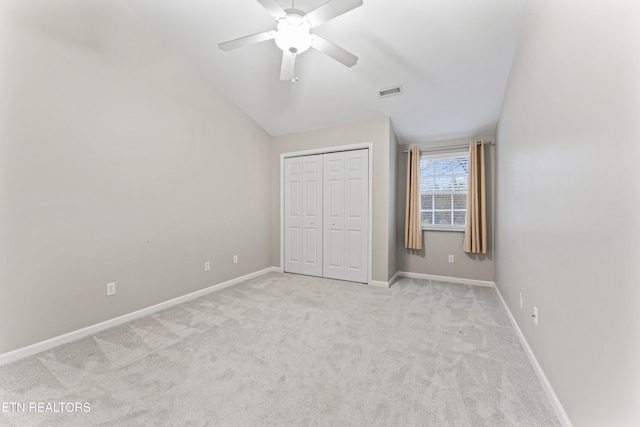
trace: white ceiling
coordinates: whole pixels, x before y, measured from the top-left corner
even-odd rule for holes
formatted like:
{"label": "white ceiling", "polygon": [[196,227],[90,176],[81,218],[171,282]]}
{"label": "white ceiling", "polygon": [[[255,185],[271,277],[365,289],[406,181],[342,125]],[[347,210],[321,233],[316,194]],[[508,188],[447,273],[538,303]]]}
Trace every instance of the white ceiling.
{"label": "white ceiling", "polygon": [[[251,117],[271,135],[277,135],[389,116],[400,144],[494,134],[527,0],[365,0],[363,5],[320,26],[312,31],[359,57],[358,63],[351,69],[312,49],[299,55],[295,73],[300,79],[295,85],[279,79],[282,52],[270,41],[227,52],[218,50],[217,43],[276,28],[275,19],[255,0],[123,0],[130,9],[205,73],[213,84]],[[378,99],[378,91],[398,84],[403,86],[405,94],[384,99]],[[295,0],[295,7],[308,13],[327,0]],[[277,0],[284,9],[291,8],[291,0]]]}

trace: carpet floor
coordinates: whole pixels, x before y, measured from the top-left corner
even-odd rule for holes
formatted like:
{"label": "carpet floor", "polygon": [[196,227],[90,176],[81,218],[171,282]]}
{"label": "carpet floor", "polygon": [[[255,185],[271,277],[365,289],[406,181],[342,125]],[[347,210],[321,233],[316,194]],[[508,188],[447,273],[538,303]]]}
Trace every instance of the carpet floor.
{"label": "carpet floor", "polygon": [[555,414],[502,307],[495,289],[403,278],[388,289],[326,279],[279,273],[270,273],[82,339],[0,367],[0,425],[17,426],[40,425],[245,426],[560,426]]}

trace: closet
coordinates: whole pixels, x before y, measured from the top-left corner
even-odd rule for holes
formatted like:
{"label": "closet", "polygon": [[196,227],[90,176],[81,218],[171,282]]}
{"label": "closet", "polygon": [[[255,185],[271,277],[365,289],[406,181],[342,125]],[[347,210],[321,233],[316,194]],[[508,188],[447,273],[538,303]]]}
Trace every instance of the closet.
{"label": "closet", "polygon": [[289,272],[359,282],[368,283],[369,207],[369,149],[354,150],[288,158],[284,158],[284,271]]}

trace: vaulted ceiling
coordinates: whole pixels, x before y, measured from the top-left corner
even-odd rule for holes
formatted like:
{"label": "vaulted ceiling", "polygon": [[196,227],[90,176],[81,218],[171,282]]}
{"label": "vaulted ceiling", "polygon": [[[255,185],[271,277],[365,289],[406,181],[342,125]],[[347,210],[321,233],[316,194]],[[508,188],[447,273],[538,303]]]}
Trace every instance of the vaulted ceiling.
{"label": "vaulted ceiling", "polygon": [[[364,0],[364,4],[312,30],[316,34],[340,46],[358,57],[358,63],[350,68],[313,49],[299,55],[296,65],[297,84],[279,80],[282,52],[272,40],[226,52],[219,50],[217,43],[276,28],[275,19],[255,0],[123,0],[126,5],[179,52],[201,69],[211,82],[271,135],[277,135],[389,116],[400,144],[494,134],[527,0]],[[327,0],[276,0],[284,10],[294,7],[308,13],[321,5]],[[402,84],[404,94],[381,99],[377,91]]]}

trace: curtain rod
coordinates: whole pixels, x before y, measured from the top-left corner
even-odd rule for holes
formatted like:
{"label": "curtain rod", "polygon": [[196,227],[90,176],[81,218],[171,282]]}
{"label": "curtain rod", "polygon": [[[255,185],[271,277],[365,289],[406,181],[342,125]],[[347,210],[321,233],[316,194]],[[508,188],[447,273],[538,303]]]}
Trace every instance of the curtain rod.
{"label": "curtain rod", "polygon": [[[440,151],[455,150],[459,149],[468,148],[470,144],[458,144],[460,145],[444,146],[430,148],[420,149],[421,152]],[[494,141],[484,141],[485,146],[486,145],[494,145]],[[408,153],[408,149],[401,152],[404,153]]]}

